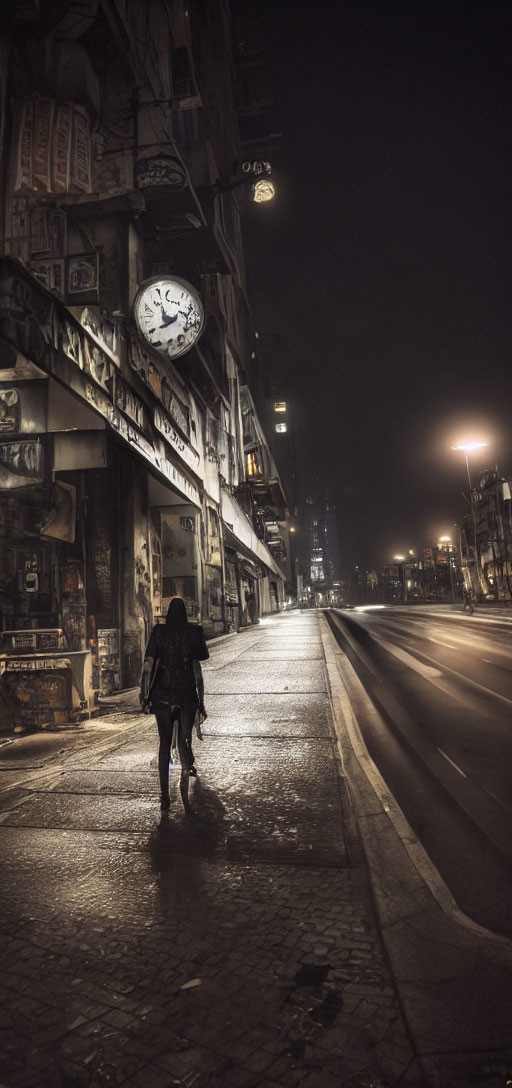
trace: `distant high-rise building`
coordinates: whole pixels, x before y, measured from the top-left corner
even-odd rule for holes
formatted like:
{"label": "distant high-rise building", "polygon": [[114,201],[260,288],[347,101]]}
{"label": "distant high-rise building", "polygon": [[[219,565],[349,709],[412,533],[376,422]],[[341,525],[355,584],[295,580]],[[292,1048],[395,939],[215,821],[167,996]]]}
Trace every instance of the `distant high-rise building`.
{"label": "distant high-rise building", "polygon": [[330,484],[321,483],[317,479],[314,495],[309,497],[307,504],[309,508],[309,568],[310,602],[319,605],[336,604],[340,603],[341,591],[339,540],[335,505]]}

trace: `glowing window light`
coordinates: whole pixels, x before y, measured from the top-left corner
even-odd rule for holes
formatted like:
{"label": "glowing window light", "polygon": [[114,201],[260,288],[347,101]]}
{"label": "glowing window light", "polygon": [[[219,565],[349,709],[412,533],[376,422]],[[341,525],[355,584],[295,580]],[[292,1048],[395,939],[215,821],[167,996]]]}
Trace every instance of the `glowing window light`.
{"label": "glowing window light", "polygon": [[247,475],[250,476],[260,475],[261,471],[256,458],[256,454],[253,452],[247,454]]}

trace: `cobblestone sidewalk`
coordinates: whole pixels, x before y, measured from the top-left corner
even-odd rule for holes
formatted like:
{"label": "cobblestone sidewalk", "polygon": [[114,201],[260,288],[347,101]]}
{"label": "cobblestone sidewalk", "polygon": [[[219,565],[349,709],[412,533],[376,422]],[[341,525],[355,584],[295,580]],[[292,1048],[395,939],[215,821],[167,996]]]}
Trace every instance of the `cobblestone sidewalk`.
{"label": "cobblestone sidewalk", "polygon": [[195,744],[199,778],[192,783],[193,817],[185,817],[176,794],[177,772],[173,774],[174,797],[170,812],[160,817],[156,768],[156,731],[153,719],[130,713],[113,734],[92,733],[89,745],[67,746],[59,758],[32,772],[21,741],[18,768],[12,755],[5,773],[0,754],[0,775],[18,770],[22,789],[4,793],[0,829],[3,862],[1,916],[4,971],[1,980],[0,1082],[10,1088],[102,1088],[108,1084],[140,1088],[390,1088],[406,1081],[412,1053],[373,915],[367,874],[353,823],[332,727],[317,616],[294,613],[267,620],[255,629],[214,645],[205,672],[208,716],[203,743]]}

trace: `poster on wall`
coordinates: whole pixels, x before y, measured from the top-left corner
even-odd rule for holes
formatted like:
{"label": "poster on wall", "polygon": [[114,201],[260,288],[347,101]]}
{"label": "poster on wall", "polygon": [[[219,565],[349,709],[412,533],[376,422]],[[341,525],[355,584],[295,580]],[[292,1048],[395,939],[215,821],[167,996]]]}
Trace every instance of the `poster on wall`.
{"label": "poster on wall", "polygon": [[67,223],[66,214],[63,210],[46,206],[42,204],[38,204],[30,210],[29,233],[31,257],[63,257],[66,249],[66,229]]}
{"label": "poster on wall", "polygon": [[60,588],[62,625],[70,650],[82,650],[86,648],[86,611],[85,588],[81,562],[69,561],[60,568]]}
{"label": "poster on wall", "polygon": [[23,381],[10,384],[0,382],[0,436],[21,434],[25,437],[43,433],[47,430],[47,381],[27,382]]}
{"label": "poster on wall", "polygon": [[76,514],[76,489],[74,485],[63,481],[56,481],[52,487],[51,508],[40,529],[41,535],[50,537],[74,544],[75,538]]}
{"label": "poster on wall", "polygon": [[207,614],[209,619],[218,622],[222,620],[222,574],[220,569],[209,565],[205,565],[205,587],[207,599]]}
{"label": "poster on wall", "polygon": [[0,389],[0,434],[15,433],[19,431],[20,427],[20,400],[18,391],[14,389]]}
{"label": "poster on wall", "polygon": [[35,441],[0,442],[0,489],[15,489],[34,485],[43,482],[44,466],[43,448],[41,442]]}
{"label": "poster on wall", "polygon": [[36,278],[46,289],[54,292],[63,298],[65,294],[65,261],[61,259],[47,259],[49,260],[31,262],[31,270]]}
{"label": "poster on wall", "polygon": [[69,256],[67,262],[67,292],[70,297],[84,295],[84,294],[97,296],[99,284],[99,269],[98,254],[94,252]]}

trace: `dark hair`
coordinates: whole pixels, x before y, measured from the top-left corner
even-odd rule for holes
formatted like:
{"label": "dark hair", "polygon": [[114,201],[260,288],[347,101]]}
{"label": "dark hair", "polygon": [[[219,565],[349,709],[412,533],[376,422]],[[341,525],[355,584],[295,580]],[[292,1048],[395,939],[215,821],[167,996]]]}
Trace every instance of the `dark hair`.
{"label": "dark hair", "polygon": [[187,624],[188,620],[185,603],[183,599],[179,597],[174,597],[170,602],[167,613],[166,624],[173,627],[180,626]]}

